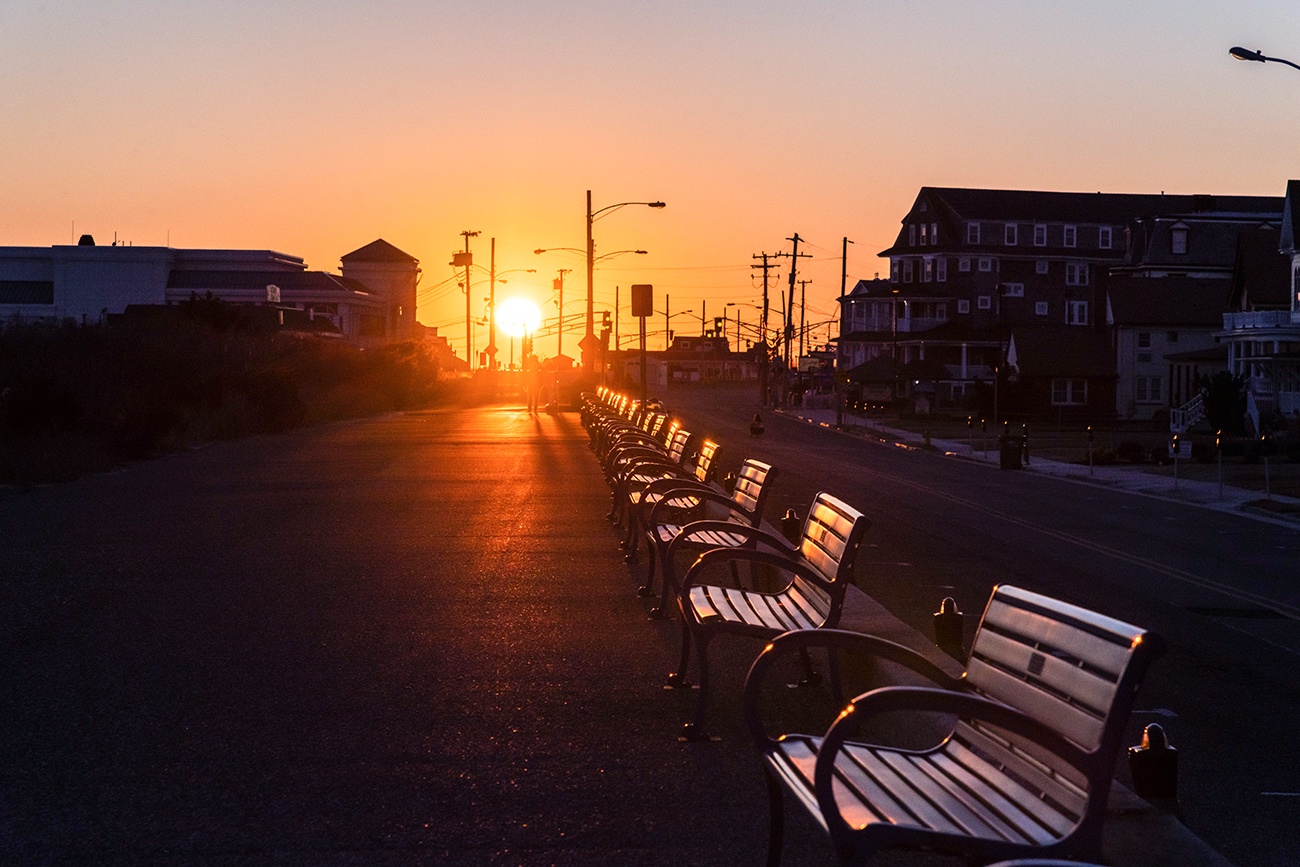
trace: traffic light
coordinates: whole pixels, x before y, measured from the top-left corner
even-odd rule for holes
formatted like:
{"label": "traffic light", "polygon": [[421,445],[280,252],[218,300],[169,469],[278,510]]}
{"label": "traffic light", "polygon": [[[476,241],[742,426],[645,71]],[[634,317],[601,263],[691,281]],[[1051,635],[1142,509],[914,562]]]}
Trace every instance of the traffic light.
{"label": "traffic light", "polygon": [[609,329],[612,327],[610,311],[602,311],[602,328]]}
{"label": "traffic light", "polygon": [[714,331],[715,335],[721,335],[723,330],[723,317],[714,317]]}

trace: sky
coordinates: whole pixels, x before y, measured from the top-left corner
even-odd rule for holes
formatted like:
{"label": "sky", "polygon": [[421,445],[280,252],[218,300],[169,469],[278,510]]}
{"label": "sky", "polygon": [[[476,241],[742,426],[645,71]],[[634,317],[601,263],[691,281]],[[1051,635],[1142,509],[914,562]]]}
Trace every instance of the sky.
{"label": "sky", "polygon": [[[491,244],[504,281],[497,294],[530,296],[554,317],[553,279],[565,268],[565,312],[584,311],[585,277],[581,252],[532,253],[535,248],[584,247],[587,190],[597,210],[623,202],[665,201],[663,210],[633,205],[604,211],[594,225],[597,255],[644,248],[597,263],[595,308],[613,308],[617,285],[624,341],[635,327],[626,310],[631,283],[652,283],[658,332],[666,305],[677,334],[695,333],[723,312],[753,324],[762,295],[756,254],[791,252],[791,237],[801,237],[798,277],[809,323],[833,319],[841,284],[888,273],[881,259],[921,186],[1093,191],[1282,195],[1287,179],[1300,176],[1300,72],[1283,65],[1238,62],[1227,54],[1235,44],[1300,63],[1300,3],[1148,0],[885,2],[878,0],[661,2],[364,0],[228,0],[218,5],[152,0],[4,0],[0,13],[0,245],[49,246],[90,232],[98,241],[191,248],[269,249],[303,257],[311,269],[338,272],[340,256],[381,237],[420,260],[419,318],[464,351],[466,302],[449,261],[472,230],[471,314],[484,316]],[[789,258],[778,259],[769,283],[774,311],[788,287]]]}

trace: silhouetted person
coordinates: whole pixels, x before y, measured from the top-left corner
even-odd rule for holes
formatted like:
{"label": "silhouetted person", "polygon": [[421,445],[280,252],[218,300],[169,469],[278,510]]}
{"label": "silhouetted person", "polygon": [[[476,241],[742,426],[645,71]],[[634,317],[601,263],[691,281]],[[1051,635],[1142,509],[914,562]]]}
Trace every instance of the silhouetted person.
{"label": "silhouetted person", "polygon": [[537,413],[542,385],[541,367],[535,354],[529,353],[523,358],[522,367],[529,413]]}

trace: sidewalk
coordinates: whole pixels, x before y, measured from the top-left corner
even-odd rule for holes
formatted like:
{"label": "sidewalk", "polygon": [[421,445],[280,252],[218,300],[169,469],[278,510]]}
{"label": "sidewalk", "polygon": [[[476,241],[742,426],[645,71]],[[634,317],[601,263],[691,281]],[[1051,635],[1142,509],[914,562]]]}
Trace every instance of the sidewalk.
{"label": "sidewalk", "polygon": [[[1034,454],[1032,438],[1029,463],[1018,471],[1052,475],[1082,483],[1123,489],[1138,495],[1150,496],[1286,524],[1300,524],[1300,498],[1264,490],[1257,476],[1262,476],[1262,468],[1246,477],[1237,467],[1229,467],[1227,481],[1220,483],[1215,465],[1181,461],[1176,465],[1125,465],[1091,466],[1040,457]],[[972,441],[930,437],[924,430],[905,429],[892,419],[888,421],[845,416],[842,430],[848,435],[891,441],[915,448],[928,448],[956,458],[999,466],[1000,460],[996,438],[992,434]],[[836,427],[836,411],[796,408],[775,411],[825,427]],[[1278,486],[1290,486],[1300,473],[1296,465],[1274,459],[1270,471]],[[1231,482],[1249,480],[1255,487],[1236,486]]]}

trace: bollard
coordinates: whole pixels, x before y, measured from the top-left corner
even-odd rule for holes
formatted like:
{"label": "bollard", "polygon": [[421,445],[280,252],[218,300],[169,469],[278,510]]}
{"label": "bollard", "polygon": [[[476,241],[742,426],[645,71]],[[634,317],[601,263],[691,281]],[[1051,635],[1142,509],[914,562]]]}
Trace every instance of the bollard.
{"label": "bollard", "polygon": [[723,484],[727,492],[730,493],[734,492],[735,487],[737,480],[737,473],[733,471],[725,474],[723,478]]}
{"label": "bollard", "polygon": [[940,610],[933,615],[936,644],[945,652],[958,659],[962,658],[964,639],[964,617],[958,610],[954,597],[947,597],[942,600]]}
{"label": "bollard", "polygon": [[1176,749],[1170,746],[1162,727],[1158,724],[1154,723],[1145,726],[1141,746],[1129,747],[1128,755],[1131,774],[1136,794],[1157,806],[1172,806],[1174,813],[1178,814],[1177,796],[1178,755]]}
{"label": "bollard", "polygon": [[801,521],[793,508],[788,508],[785,514],[781,521],[781,531],[783,535],[791,544],[795,544],[799,539],[801,532]]}
{"label": "bollard", "polygon": [[750,425],[750,432],[752,436],[756,436],[761,435],[764,431],[764,427],[759,413],[756,413]]}

